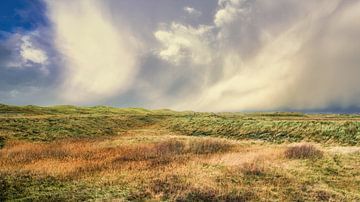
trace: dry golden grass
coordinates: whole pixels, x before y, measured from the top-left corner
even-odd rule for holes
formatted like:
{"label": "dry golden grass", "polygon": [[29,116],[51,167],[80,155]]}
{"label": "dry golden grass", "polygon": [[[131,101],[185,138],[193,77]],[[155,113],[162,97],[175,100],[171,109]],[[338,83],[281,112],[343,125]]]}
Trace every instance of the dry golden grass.
{"label": "dry golden grass", "polygon": [[213,164],[220,164],[226,166],[239,166],[250,163],[254,161],[271,162],[275,162],[281,160],[283,152],[283,148],[279,146],[269,145],[265,146],[252,145],[248,145],[240,147],[239,146],[235,148],[231,151],[223,154],[216,154],[206,162]]}

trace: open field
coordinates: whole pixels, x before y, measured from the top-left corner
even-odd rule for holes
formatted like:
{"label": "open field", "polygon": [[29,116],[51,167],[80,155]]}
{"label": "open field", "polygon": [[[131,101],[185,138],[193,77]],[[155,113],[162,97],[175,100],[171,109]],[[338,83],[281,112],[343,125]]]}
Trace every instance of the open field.
{"label": "open field", "polygon": [[32,106],[20,107],[0,105],[0,201],[66,201],[99,200],[134,201],[360,201],[360,115],[313,115],[297,113],[210,113],[176,112],[168,110],[122,109],[103,107],[80,108],[69,106],[45,108]]}

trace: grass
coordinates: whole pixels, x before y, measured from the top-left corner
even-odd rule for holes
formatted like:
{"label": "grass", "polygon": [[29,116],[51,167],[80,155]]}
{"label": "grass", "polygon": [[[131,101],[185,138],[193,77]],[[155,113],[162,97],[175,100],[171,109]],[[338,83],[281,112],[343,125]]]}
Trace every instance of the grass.
{"label": "grass", "polygon": [[127,201],[301,201],[360,201],[360,156],[358,127],[360,119],[357,115],[312,115],[297,113],[256,113],[252,114],[226,113],[217,114],[211,113],[177,112],[169,110],[123,109],[110,108],[101,106],[80,108],[69,106],[44,107],[28,106],[21,107],[0,105],[0,201],[99,201],[104,200]]}

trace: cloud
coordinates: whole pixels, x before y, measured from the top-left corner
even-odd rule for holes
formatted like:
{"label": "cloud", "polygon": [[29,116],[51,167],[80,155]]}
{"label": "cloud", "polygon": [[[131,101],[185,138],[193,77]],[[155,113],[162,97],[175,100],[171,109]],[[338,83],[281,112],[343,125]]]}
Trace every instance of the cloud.
{"label": "cloud", "polygon": [[23,32],[8,34],[8,37],[1,41],[0,42],[3,46],[2,51],[6,51],[2,54],[7,53],[2,57],[7,56],[1,60],[1,65],[5,68],[13,68],[22,69],[29,68],[36,69],[45,75],[49,74],[48,66],[50,62],[46,48],[39,40],[39,37],[41,37],[37,31],[32,31],[28,32],[21,33]]}
{"label": "cloud", "polygon": [[25,63],[30,62],[36,63],[37,64],[46,65],[48,60],[47,54],[42,50],[38,48],[34,47],[33,42],[32,44],[30,36],[26,35],[27,36],[22,36],[21,39],[20,54]]}
{"label": "cloud", "polygon": [[176,23],[172,23],[169,27],[166,27],[161,30],[156,31],[154,34],[157,40],[162,44],[162,48],[159,49],[158,54],[162,59],[166,60],[175,64],[179,64],[187,59],[191,60],[194,64],[206,64],[210,62],[212,58],[212,52],[208,47],[209,45],[207,40],[204,40],[204,38],[211,28],[206,26],[202,26],[198,28],[194,28],[190,26],[185,26],[181,24]]}
{"label": "cloud", "polygon": [[218,2],[219,8],[214,18],[214,22],[216,26],[220,27],[230,23],[236,19],[237,18],[239,18],[241,13],[246,12],[246,9],[242,8],[243,4],[247,1],[241,0],[219,0]]}
{"label": "cloud", "polygon": [[[160,51],[159,58],[176,61],[178,67],[196,66],[200,63],[194,56],[205,53],[210,60],[201,59],[203,66],[213,70],[202,75],[197,74],[201,89],[196,95],[192,94],[171,106],[178,109],[194,109],[204,111],[216,111],[291,110],[310,110],[327,109],[333,107],[347,108],[360,105],[360,91],[356,88],[360,83],[355,75],[359,75],[359,46],[353,43],[360,32],[358,24],[360,4],[354,1],[345,3],[337,0],[309,2],[299,1],[282,1],[271,2],[264,0],[253,1],[243,0],[219,0],[218,7],[213,23],[196,27],[180,24],[176,27],[185,27],[187,31],[178,32],[174,26],[164,34],[173,39],[181,38],[182,43],[171,42],[155,35],[162,45]],[[202,78],[217,77],[210,82]],[[207,32],[199,32],[204,27],[208,27]],[[191,69],[189,75],[198,70]],[[196,43],[195,39],[199,39],[200,43]]]}
{"label": "cloud", "polygon": [[299,57],[303,61],[303,65],[299,72],[297,79],[289,88],[297,88],[297,93],[290,93],[287,104],[289,106],[296,106],[300,109],[307,108],[314,109],[325,108],[329,106],[335,106],[345,109],[351,107],[360,107],[360,90],[355,86],[359,86],[360,82],[356,75],[360,75],[359,61],[360,47],[355,43],[360,33],[360,22],[354,19],[360,19],[360,2],[350,1],[348,2],[340,2],[337,7],[332,13],[331,18],[317,23],[318,28],[311,39],[304,46]]}
{"label": "cloud", "polygon": [[86,0],[72,1],[68,0],[62,1],[51,1],[46,1],[48,8],[48,15],[52,23],[55,38],[54,40],[57,51],[62,55],[63,61],[63,79],[59,94],[68,102],[75,103],[89,103],[110,98],[123,92],[131,85],[138,69],[138,52],[139,44],[128,29],[118,23],[114,24],[108,11],[105,4],[99,1],[91,0]]}
{"label": "cloud", "polygon": [[197,17],[201,16],[202,13],[196,9],[188,6],[187,6],[183,8],[184,11],[191,16],[196,17]]}

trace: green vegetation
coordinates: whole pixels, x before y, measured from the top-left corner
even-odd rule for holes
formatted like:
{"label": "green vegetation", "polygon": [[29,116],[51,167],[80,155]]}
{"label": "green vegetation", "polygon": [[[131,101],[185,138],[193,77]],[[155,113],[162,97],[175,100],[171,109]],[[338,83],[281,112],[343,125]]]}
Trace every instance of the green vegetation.
{"label": "green vegetation", "polygon": [[183,117],[172,119],[167,123],[166,122],[167,127],[173,131],[180,132],[181,134],[195,136],[211,136],[238,139],[248,139],[261,140],[278,143],[289,142],[311,141],[320,143],[350,145],[360,145],[360,120],[353,121],[349,121],[343,118],[339,117],[317,120],[317,116],[310,116],[299,119],[287,118],[287,117],[280,119],[266,117],[250,116],[245,116],[240,114],[239,116],[233,116],[229,117],[225,116],[221,117],[217,116],[210,116],[200,115]]}
{"label": "green vegetation", "polygon": [[65,105],[49,107],[42,107],[30,105],[28,106],[12,106],[0,104],[0,112],[3,116],[24,115],[32,115],[30,116],[39,115],[86,115],[90,114],[94,115],[98,114],[108,114],[106,115],[115,114],[145,114],[151,111],[145,109],[139,108],[129,108],[125,109],[109,107],[105,106],[85,107],[78,107]]}
{"label": "green vegetation", "polygon": [[95,184],[87,182],[81,182],[65,180],[50,176],[40,176],[29,173],[13,173],[0,173],[0,201],[12,200],[21,201],[85,201],[111,197],[113,198],[118,197],[123,197],[126,193],[126,186],[122,184],[119,184],[115,186],[108,186],[100,184]]}
{"label": "green vegetation", "polygon": [[0,118],[0,132],[6,135],[5,137],[28,140],[43,141],[48,141],[72,137],[76,138],[91,137],[97,137],[111,135],[116,135],[126,130],[142,127],[146,125],[152,124],[159,120],[157,117],[142,116],[136,115],[128,115],[124,116],[63,116],[28,117]]}
{"label": "green vegetation", "polygon": [[83,107],[63,106],[47,107],[27,106],[23,107],[0,105],[0,201],[91,201],[108,200],[131,201],[308,201],[360,201],[360,117],[356,115],[323,115],[295,113],[217,113],[174,112],[170,110],[122,109],[101,106],[95,107]]}

